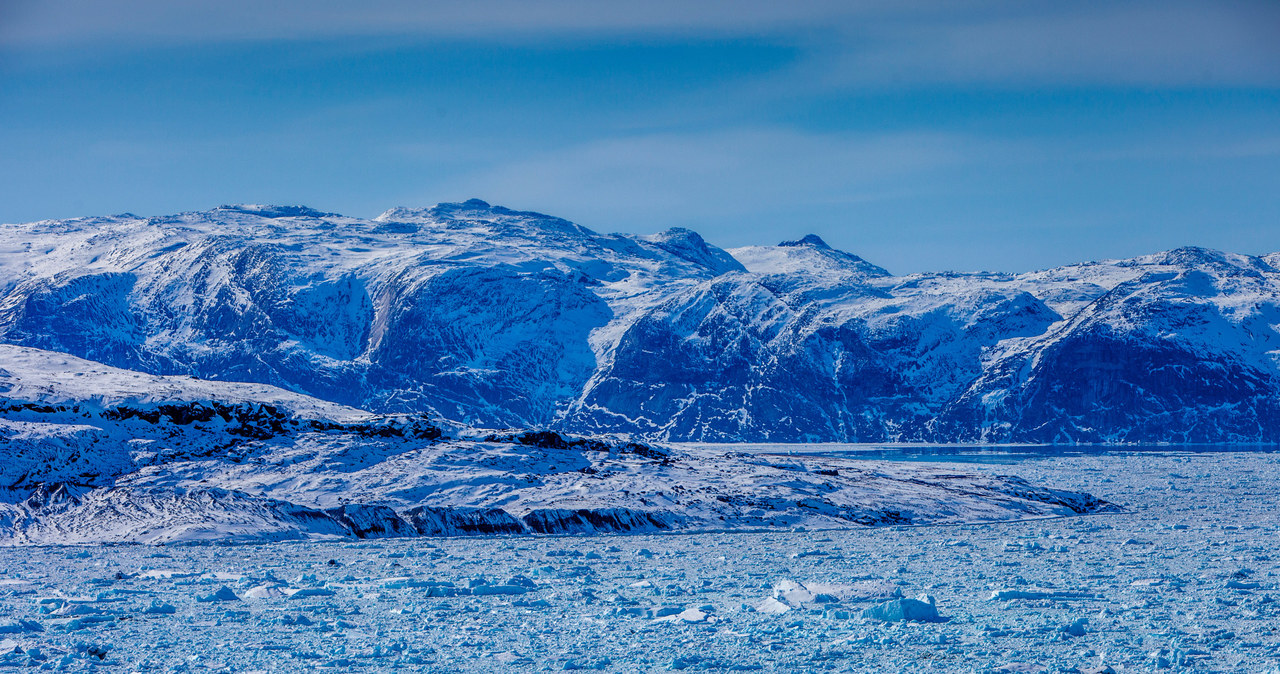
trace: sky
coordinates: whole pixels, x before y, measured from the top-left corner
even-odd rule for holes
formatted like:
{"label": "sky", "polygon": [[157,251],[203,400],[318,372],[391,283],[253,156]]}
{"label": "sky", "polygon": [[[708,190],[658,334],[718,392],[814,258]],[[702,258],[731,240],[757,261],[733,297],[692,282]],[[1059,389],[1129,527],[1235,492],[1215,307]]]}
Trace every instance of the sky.
{"label": "sky", "polygon": [[473,0],[468,2],[305,0],[0,0],[0,223],[120,213],[158,215],[239,203],[299,204],[365,218],[394,207],[473,199],[561,216],[602,232],[650,233],[680,225],[723,247],[777,243],[811,233],[897,273],[949,270],[1022,271],[1197,245],[1251,254],[1280,251],[1280,2],[1231,0],[1074,2],[954,0],[729,1]]}

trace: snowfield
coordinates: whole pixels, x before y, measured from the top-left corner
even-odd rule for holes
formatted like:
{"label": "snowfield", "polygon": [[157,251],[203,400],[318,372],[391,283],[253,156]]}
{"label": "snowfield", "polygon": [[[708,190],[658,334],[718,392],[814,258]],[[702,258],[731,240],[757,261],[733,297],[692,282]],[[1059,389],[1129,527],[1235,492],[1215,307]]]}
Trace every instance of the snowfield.
{"label": "snowfield", "polygon": [[1273,671],[1280,663],[1278,580],[1280,545],[1276,453],[1166,451],[1097,453],[1024,460],[1015,466],[980,463],[919,465],[927,471],[997,476],[1013,469],[1030,479],[1095,493],[1125,508],[1105,515],[977,525],[670,534],[419,538],[282,542],[257,545],[101,545],[0,548],[0,663],[53,668],[135,671],[562,671],[941,671],[1024,672]]}

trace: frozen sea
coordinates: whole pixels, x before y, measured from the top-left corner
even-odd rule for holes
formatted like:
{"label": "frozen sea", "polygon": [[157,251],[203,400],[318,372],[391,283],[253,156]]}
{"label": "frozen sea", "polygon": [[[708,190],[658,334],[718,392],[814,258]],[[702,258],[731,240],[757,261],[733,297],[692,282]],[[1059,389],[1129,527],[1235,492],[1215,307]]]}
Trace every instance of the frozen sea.
{"label": "frozen sea", "polygon": [[[999,524],[838,530],[569,537],[467,538],[184,546],[129,545],[0,549],[0,665],[53,669],[121,671],[563,671],[813,671],[1102,672],[1193,671],[1280,672],[1280,515],[1280,454],[1248,448],[1163,447],[1138,450],[807,446],[745,448],[754,451],[851,453],[871,459],[953,463],[956,471],[1020,475],[1035,484],[1087,491],[1124,506],[1121,513]],[[931,620],[893,621],[904,612]]]}

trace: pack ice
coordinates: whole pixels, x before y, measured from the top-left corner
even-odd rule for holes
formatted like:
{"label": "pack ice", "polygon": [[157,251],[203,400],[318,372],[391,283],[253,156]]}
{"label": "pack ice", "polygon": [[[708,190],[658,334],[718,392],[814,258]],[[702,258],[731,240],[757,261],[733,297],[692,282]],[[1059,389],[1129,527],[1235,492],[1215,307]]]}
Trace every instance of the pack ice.
{"label": "pack ice", "polygon": [[[0,547],[0,665],[60,671],[216,671],[533,672],[582,670],[612,672],[950,672],[1009,673],[1274,672],[1280,664],[1278,578],[1280,567],[1280,518],[1275,507],[1277,454],[1254,451],[1191,452],[1172,446],[1164,450],[1047,455],[1017,465],[1030,479],[1105,490],[1108,498],[1135,506],[1113,514],[945,527],[731,530],[679,536],[670,532],[526,537],[468,536],[284,541],[263,545],[104,545]],[[937,464],[976,475],[999,476],[1007,464]]]}

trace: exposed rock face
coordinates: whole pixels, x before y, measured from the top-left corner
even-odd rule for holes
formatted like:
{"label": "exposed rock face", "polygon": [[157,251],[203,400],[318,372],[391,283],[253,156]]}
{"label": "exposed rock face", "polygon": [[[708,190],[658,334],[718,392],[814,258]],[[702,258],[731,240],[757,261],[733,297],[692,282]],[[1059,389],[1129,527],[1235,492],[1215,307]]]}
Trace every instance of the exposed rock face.
{"label": "exposed rock face", "polygon": [[520,520],[498,508],[459,508],[420,506],[406,512],[405,517],[421,535],[430,536],[485,535],[500,534],[525,534],[526,528]]}
{"label": "exposed rock face", "polygon": [[540,533],[647,532],[678,528],[685,520],[678,513],[657,511],[639,511],[622,508],[601,508],[597,509],[541,509],[532,511],[521,518],[531,532]]}

